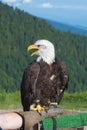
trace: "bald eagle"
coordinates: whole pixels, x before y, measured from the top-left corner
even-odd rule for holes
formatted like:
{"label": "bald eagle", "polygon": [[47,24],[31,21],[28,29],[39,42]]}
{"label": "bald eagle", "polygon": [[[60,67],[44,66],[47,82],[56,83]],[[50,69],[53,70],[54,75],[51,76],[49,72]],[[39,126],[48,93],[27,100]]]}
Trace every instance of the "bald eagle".
{"label": "bald eagle", "polygon": [[33,50],[37,50],[31,54],[31,56],[38,55],[37,60],[27,66],[24,71],[22,80],[21,85],[21,99],[24,111],[35,110],[39,111],[44,110],[46,106],[48,107],[51,105],[57,105],[59,104],[61,100],[65,90],[68,86],[68,74],[67,72],[65,63],[62,61],[55,59],[55,52],[54,45],[49,41],[44,39],[36,41],[34,44],[28,46],[27,50],[29,51],[33,49]]}

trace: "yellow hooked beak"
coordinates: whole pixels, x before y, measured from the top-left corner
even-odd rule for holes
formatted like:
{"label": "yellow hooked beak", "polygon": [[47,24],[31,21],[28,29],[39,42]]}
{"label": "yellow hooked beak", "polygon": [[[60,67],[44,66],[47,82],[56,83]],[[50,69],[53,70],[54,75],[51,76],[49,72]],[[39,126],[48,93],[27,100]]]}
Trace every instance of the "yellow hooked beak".
{"label": "yellow hooked beak", "polygon": [[37,50],[30,55],[32,56],[39,54],[38,53],[39,47],[35,46],[37,45],[31,44],[33,45],[29,45],[27,48],[28,52],[29,51],[33,49],[35,49]]}

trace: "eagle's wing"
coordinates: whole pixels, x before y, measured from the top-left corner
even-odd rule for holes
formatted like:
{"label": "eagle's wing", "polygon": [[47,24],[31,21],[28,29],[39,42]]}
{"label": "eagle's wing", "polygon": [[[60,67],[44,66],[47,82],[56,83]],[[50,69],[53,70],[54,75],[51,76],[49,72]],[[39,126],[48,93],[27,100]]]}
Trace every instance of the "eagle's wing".
{"label": "eagle's wing", "polygon": [[60,76],[62,84],[61,88],[64,89],[68,88],[68,85],[69,77],[65,63],[62,61],[60,63],[60,70],[61,68]]}
{"label": "eagle's wing", "polygon": [[39,64],[35,62],[29,65],[28,66],[25,70],[23,74],[21,85],[21,101],[23,106],[23,110],[26,111],[30,110],[30,106],[33,102],[34,94],[36,87],[36,83],[40,69]]}
{"label": "eagle's wing", "polygon": [[62,61],[57,61],[57,101],[59,104],[63,96],[65,89],[69,88],[68,87],[69,76],[67,70],[65,63]]}

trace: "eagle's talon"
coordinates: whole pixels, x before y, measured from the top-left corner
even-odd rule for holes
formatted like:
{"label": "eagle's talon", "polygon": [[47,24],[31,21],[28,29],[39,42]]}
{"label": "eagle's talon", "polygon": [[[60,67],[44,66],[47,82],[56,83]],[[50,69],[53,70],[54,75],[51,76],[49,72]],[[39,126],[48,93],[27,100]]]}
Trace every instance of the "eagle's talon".
{"label": "eagle's talon", "polygon": [[38,106],[32,108],[31,110],[36,111],[39,113],[44,110],[46,109],[40,105],[36,105]]}
{"label": "eagle's talon", "polygon": [[58,103],[56,102],[49,102],[49,106],[52,106],[57,107],[58,105]]}

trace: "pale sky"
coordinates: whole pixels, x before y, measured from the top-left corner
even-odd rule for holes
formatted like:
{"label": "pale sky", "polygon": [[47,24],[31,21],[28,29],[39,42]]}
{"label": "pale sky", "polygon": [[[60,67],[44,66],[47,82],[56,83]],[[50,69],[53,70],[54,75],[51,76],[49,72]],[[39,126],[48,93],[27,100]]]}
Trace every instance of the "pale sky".
{"label": "pale sky", "polygon": [[82,26],[87,27],[87,0],[0,0],[4,3],[8,3],[7,4],[18,8],[33,15],[43,18],[49,19],[51,20],[60,22],[69,24],[74,25],[78,25]]}

